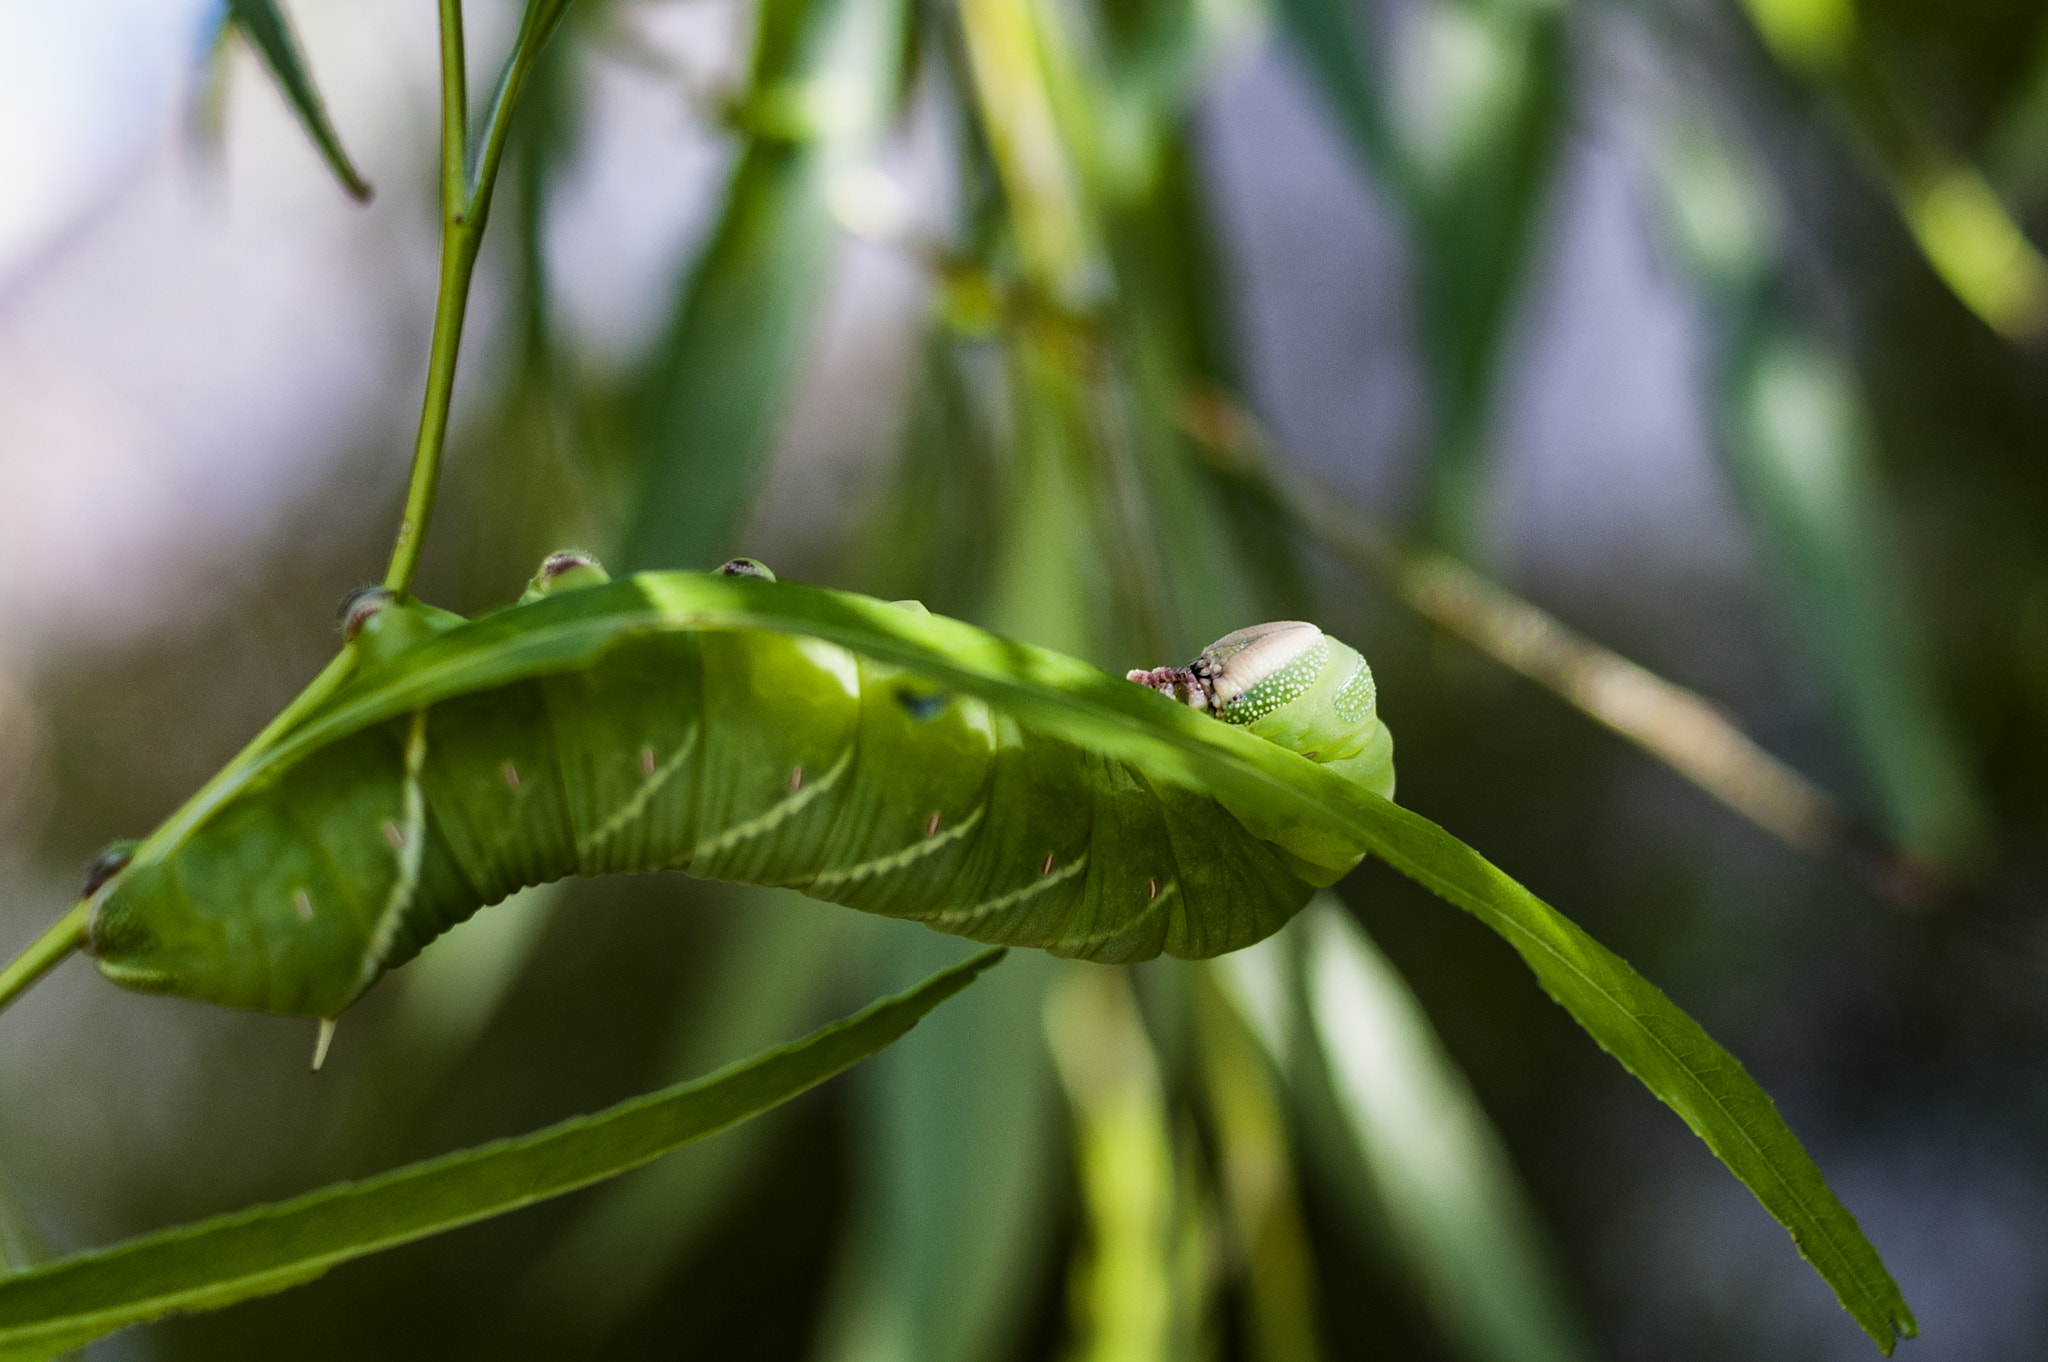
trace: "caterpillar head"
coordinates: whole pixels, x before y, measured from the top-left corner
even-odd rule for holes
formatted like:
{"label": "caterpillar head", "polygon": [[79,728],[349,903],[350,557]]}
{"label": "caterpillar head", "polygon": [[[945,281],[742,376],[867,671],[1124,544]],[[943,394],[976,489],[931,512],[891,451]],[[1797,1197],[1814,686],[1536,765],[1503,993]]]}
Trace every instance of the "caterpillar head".
{"label": "caterpillar head", "polygon": [[1302,621],[1279,621],[1252,626],[1232,632],[1208,646],[1190,666],[1130,671],[1126,678],[1232,723],[1249,723],[1305,693],[1328,658],[1328,642],[1319,627]]}

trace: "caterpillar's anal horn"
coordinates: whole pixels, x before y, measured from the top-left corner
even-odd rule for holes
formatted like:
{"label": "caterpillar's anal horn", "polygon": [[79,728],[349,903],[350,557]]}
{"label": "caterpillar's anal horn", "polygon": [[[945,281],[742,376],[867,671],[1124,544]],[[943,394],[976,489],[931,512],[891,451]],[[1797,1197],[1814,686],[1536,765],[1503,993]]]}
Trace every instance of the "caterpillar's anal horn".
{"label": "caterpillar's anal horn", "polygon": [[311,1064],[311,1070],[316,1073],[320,1071],[324,1063],[336,1031],[337,1025],[335,1018],[322,1018],[319,1022],[319,1026],[314,1053]]}

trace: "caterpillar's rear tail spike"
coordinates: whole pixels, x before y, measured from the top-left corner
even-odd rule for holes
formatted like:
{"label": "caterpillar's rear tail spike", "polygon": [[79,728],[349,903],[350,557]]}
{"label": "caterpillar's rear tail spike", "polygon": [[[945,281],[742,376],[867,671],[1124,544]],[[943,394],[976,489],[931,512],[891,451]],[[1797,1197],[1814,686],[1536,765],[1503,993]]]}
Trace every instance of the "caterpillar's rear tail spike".
{"label": "caterpillar's rear tail spike", "polygon": [[0,1009],[4,1009],[16,997],[84,944],[90,901],[81,901],[55,923],[0,971]]}
{"label": "caterpillar's rear tail spike", "polygon": [[320,1071],[327,1056],[337,1028],[336,1018],[322,1018],[319,1022],[319,1028],[310,1070],[316,1073]]}

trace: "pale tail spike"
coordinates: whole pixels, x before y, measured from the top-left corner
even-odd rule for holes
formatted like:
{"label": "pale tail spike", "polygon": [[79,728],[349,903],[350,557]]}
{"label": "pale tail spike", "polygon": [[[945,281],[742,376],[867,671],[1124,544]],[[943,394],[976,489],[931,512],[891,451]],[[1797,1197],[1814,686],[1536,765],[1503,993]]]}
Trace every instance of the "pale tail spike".
{"label": "pale tail spike", "polygon": [[314,1052],[311,1064],[311,1070],[316,1073],[320,1071],[327,1056],[337,1028],[337,1024],[335,1018],[322,1018],[319,1022],[319,1028]]}

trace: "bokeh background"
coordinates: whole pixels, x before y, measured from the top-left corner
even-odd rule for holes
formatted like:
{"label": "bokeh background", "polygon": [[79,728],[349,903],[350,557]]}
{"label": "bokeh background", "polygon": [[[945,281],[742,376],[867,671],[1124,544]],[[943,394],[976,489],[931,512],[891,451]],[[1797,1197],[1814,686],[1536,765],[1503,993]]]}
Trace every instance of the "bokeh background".
{"label": "bokeh background", "polygon": [[[2048,273],[2024,232],[2048,226],[2048,12],[1982,0],[906,0],[579,0],[523,115],[486,244],[457,395],[455,444],[420,591],[465,612],[510,600],[545,550],[577,543],[621,570],[762,557],[784,576],[905,597],[1118,667],[1176,661],[1253,619],[1313,617],[1373,660],[1408,803],[1469,841],[1665,986],[1771,1090],[1898,1277],[1923,1329],[1903,1355],[1946,1362],[2031,1356],[2048,1322],[2048,898]],[[1382,1082],[1381,1107],[1344,1106],[1259,1048],[1257,978],[1286,982],[1296,930],[1257,967],[1103,970],[1017,957],[881,1059],[759,1122],[597,1190],[352,1266],[278,1298],[105,1340],[92,1357],[742,1357],[929,1362],[1003,1358],[1800,1359],[1868,1357],[1869,1344],[1746,1191],[1544,998],[1503,943],[1371,863],[1321,918],[1376,1007],[1324,1012],[1318,1052]],[[67,907],[93,850],[154,825],[298,689],[334,649],[333,603],[379,574],[402,495],[434,304],[434,13],[421,2],[302,0],[288,7],[343,141],[378,193],[348,200],[256,59],[207,0],[0,1],[0,927],[10,951]],[[538,1125],[743,1056],[958,956],[960,943],[787,897],[656,876],[531,892],[445,938],[346,1017],[326,1072],[308,1078],[309,1026],[122,994],[73,962],[0,1020],[0,1245],[21,1263]],[[1559,701],[1433,629],[1274,502],[1254,458],[1485,574],[1713,703],[1899,846],[1976,889],[1971,913],[1908,912],[1758,830]],[[511,36],[515,5],[471,5],[476,90]],[[1465,1260],[1429,1228],[1430,1186],[1470,1200]]]}

